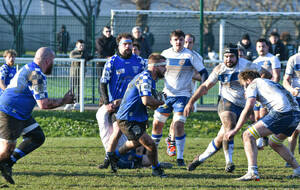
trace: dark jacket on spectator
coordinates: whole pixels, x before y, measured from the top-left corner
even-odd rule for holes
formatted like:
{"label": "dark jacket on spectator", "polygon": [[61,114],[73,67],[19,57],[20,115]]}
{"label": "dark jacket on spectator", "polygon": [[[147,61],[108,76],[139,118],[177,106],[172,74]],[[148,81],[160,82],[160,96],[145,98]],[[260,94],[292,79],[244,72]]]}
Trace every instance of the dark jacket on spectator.
{"label": "dark jacket on spectator", "polygon": [[278,41],[275,45],[275,51],[273,51],[273,48],[271,43],[269,41],[269,52],[274,55],[277,56],[275,55],[280,54],[278,58],[279,58],[280,62],[281,61],[287,60],[286,51],[285,45],[279,40]]}
{"label": "dark jacket on spectator", "polygon": [[105,58],[110,57],[115,54],[117,48],[116,39],[115,37],[111,36],[108,39],[105,35],[101,35],[96,41],[96,46],[98,53],[98,58]]}
{"label": "dark jacket on spectator", "polygon": [[140,39],[134,39],[134,42],[138,42],[139,43],[141,48],[141,52],[140,56],[143,58],[147,59],[150,55],[152,52],[151,46],[150,45],[147,39],[143,37],[138,38]]}

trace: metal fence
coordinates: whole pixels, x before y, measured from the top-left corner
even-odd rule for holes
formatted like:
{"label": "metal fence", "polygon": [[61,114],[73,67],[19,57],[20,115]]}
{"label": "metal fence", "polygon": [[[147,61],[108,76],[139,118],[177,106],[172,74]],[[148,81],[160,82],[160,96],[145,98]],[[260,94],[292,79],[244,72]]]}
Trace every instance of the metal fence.
{"label": "metal fence", "polygon": [[[62,98],[67,91],[73,88],[75,89],[79,88],[79,95],[80,111],[84,111],[84,105],[97,105],[100,97],[99,88],[99,81],[102,74],[103,68],[95,66],[97,62],[103,62],[108,60],[106,59],[93,59],[84,64],[84,59],[55,58],[53,67],[52,74],[47,76],[47,82],[48,92],[49,98]],[[219,86],[218,84],[208,91],[207,95],[197,101],[197,107],[204,106],[216,106],[218,97],[219,90]],[[77,69],[80,71],[80,75],[78,79],[79,84],[75,86],[71,86],[72,78],[70,74],[72,61],[81,61],[81,67]],[[16,58],[15,63],[18,70],[24,65],[33,60],[32,58]],[[204,63],[209,73],[211,73],[213,69],[220,61],[205,60]],[[159,80],[157,84],[157,90],[161,91],[164,86],[164,80]],[[283,76],[285,69],[285,62],[281,62],[283,66],[281,72],[281,76]],[[1,66],[5,61],[4,58],[0,58],[0,62]],[[198,81],[197,86],[198,87],[200,83]]]}

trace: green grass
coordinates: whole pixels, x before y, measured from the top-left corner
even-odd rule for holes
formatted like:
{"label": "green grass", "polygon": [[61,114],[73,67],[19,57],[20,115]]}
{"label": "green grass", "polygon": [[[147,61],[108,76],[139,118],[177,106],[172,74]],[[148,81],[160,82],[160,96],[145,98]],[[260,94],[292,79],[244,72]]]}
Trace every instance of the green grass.
{"label": "green grass", "polygon": [[[233,173],[225,173],[224,169],[225,165],[224,155],[222,150],[217,153],[194,171],[189,173],[185,168],[176,166],[176,158],[167,156],[166,153],[166,146],[163,139],[158,148],[159,157],[159,161],[172,163],[174,167],[165,171],[169,178],[162,179],[155,177],[151,177],[151,169],[147,168],[128,170],[120,170],[115,174],[111,173],[109,169],[99,170],[96,166],[103,161],[105,152],[98,134],[98,128],[95,116],[95,112],[88,112],[80,113],[76,111],[69,112],[57,111],[35,111],[33,115],[46,133],[46,140],[43,146],[22,159],[14,166],[13,175],[16,185],[10,185],[0,178],[0,187],[10,189],[131,189],[233,189],[300,189],[299,180],[288,180],[284,177],[293,173],[292,169],[284,168],[285,163],[270,147],[266,147],[263,151],[259,151],[258,160],[258,165],[261,178],[260,182],[237,182],[234,179],[244,175],[247,168],[247,163],[240,134],[235,137],[235,149],[233,159],[236,165],[236,171]],[[186,125],[187,140],[184,157],[187,164],[191,162],[196,154],[201,154],[206,148],[208,144],[218,132],[220,125],[219,118],[215,112],[198,112],[191,115],[188,119]],[[164,130],[164,136],[166,136],[170,120],[169,119]],[[300,156],[297,151],[295,157],[299,161]],[[152,122],[152,117],[150,117],[150,125]],[[148,134],[152,131],[150,127]]]}
{"label": "green grass", "polygon": [[[112,189],[299,189],[299,180],[288,180],[284,178],[288,175],[292,173],[292,169],[288,169],[284,167],[284,161],[273,151],[267,146],[264,151],[259,151],[258,163],[261,180],[258,182],[238,182],[233,180],[245,174],[247,164],[240,137],[235,138],[235,143],[234,161],[236,165],[236,171],[233,173],[224,173],[225,162],[223,153],[221,150],[191,173],[184,168],[175,166],[171,169],[166,169],[165,172],[169,178],[162,179],[155,177],[151,177],[151,168],[127,170],[118,170],[117,174],[111,173],[109,169],[100,170],[95,167],[104,159],[104,150],[99,138],[49,138],[48,136],[44,145],[26,157],[20,160],[14,167],[13,175],[16,185],[9,185],[0,178],[1,187],[8,187],[11,189]],[[187,163],[190,163],[195,155],[204,151],[211,138],[192,138],[188,137],[184,156]],[[170,162],[174,165],[176,158],[167,156],[165,152],[166,148],[163,142],[159,145],[159,161]],[[300,159],[298,152],[295,158]]]}

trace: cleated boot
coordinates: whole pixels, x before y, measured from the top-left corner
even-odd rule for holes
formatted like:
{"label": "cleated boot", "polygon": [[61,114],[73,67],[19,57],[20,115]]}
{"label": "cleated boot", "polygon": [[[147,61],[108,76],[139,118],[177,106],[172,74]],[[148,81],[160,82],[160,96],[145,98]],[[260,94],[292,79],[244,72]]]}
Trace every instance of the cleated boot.
{"label": "cleated boot", "polygon": [[203,163],[204,162],[199,161],[199,155],[196,155],[192,163],[188,165],[188,169],[187,167],[188,171],[192,171],[196,169],[196,167],[197,167]]}
{"label": "cleated boot", "polygon": [[153,168],[152,176],[160,177],[163,178],[167,177],[163,170],[162,171],[161,166],[158,167],[154,169]]}
{"label": "cleated boot", "polygon": [[260,179],[260,175],[259,177],[258,172],[248,172],[243,176],[242,177],[235,179],[238,181],[259,181]]}
{"label": "cleated boot", "polygon": [[235,170],[235,166],[232,162],[228,162],[230,163],[226,164],[225,171],[231,173]]}
{"label": "cleated boot", "polygon": [[102,162],[104,163],[102,163],[96,167],[99,169],[107,169],[110,163],[109,160],[109,158],[105,157],[104,161]]}
{"label": "cleated boot", "polygon": [[114,151],[112,154],[112,152],[108,152],[110,153],[107,153],[109,160],[112,172],[116,173],[118,168],[117,165],[119,158]]}
{"label": "cleated boot", "polygon": [[179,167],[183,166],[187,166],[186,165],[184,161],[184,159],[177,159],[177,166],[181,166]]}
{"label": "cleated boot", "polygon": [[4,163],[0,163],[0,168],[2,175],[5,179],[7,181],[11,184],[15,184],[15,183],[12,177],[12,168],[7,165],[9,164],[2,162]]}

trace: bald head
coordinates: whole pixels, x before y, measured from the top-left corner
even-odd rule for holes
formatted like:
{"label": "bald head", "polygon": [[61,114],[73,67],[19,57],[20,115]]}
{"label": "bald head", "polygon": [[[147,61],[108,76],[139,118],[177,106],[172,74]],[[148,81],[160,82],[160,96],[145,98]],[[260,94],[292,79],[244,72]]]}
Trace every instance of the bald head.
{"label": "bald head", "polygon": [[37,50],[37,51],[34,58],[34,62],[41,67],[43,73],[47,74],[51,74],[53,61],[55,57],[53,50],[47,47],[42,47]]}

